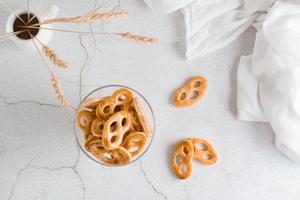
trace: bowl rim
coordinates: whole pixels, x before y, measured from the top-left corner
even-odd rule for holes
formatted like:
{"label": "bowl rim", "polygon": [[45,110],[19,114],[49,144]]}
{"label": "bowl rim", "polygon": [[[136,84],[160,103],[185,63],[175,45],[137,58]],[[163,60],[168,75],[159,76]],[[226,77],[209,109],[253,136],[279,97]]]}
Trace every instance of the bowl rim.
{"label": "bowl rim", "polygon": [[[73,121],[74,126],[73,127],[74,136],[75,136],[77,144],[82,152],[89,158],[95,162],[103,166],[112,167],[118,167],[127,166],[141,159],[144,155],[149,149],[152,144],[153,140],[155,136],[156,124],[155,114],[153,109],[151,105],[147,99],[138,91],[130,87],[124,85],[118,84],[111,84],[109,85],[105,85],[97,88],[88,93],[81,101],[75,110],[75,113]],[[131,162],[123,164],[117,164],[119,165],[114,164],[110,165],[103,162],[101,162],[90,156],[86,151],[81,145],[77,136],[77,130],[78,130],[76,117],[78,112],[81,110],[82,105],[86,99],[94,93],[98,91],[102,90],[106,88],[110,88],[111,87],[123,88],[128,89],[136,93],[145,101],[151,112],[151,116],[153,121],[152,134],[150,138],[150,140],[147,146],[142,153],[141,153],[134,159]]]}

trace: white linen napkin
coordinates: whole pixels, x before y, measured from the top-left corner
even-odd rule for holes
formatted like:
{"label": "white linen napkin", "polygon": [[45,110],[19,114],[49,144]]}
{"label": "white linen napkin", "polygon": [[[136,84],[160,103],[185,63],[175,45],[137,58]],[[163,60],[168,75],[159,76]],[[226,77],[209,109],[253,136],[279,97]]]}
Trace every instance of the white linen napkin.
{"label": "white linen napkin", "polygon": [[255,121],[269,121],[276,135],[276,147],[290,158],[300,163],[300,1],[293,1],[294,3],[290,3],[276,2],[273,7],[269,10],[265,20],[262,24],[262,28],[257,32],[255,45],[253,55],[241,58],[238,71],[238,116],[240,120]]}
{"label": "white linen napkin", "polygon": [[181,9],[184,16],[186,33],[185,42],[187,59],[193,59],[211,52],[221,48],[233,41],[242,33],[261,15],[268,10],[274,0],[145,0],[150,7],[160,12],[169,13],[179,9]]}

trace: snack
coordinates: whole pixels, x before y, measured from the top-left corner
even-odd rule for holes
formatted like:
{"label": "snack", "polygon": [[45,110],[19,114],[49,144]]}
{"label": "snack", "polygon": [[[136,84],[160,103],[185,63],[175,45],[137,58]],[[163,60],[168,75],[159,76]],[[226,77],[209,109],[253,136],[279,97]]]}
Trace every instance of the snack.
{"label": "snack", "polygon": [[131,156],[134,157],[138,154],[143,150],[145,145],[147,141],[147,137],[145,133],[141,132],[136,132],[129,134],[123,141],[122,145],[129,153],[130,151]]}
{"label": "snack", "polygon": [[195,138],[191,138],[187,140],[189,140],[192,142],[194,149],[194,158],[203,164],[207,164],[210,165],[216,163],[217,159],[217,155],[212,145],[207,141],[203,139]]}
{"label": "snack", "polygon": [[102,133],[104,128],[105,120],[101,118],[97,118],[95,119],[94,119],[91,125],[91,132],[94,136],[98,137],[102,137]]}
{"label": "snack", "polygon": [[131,119],[130,115],[128,111],[122,111],[118,112],[113,115],[105,122],[102,135],[103,144],[106,149],[111,150],[117,148],[122,142],[124,134],[128,131],[131,125]]}
{"label": "snack", "polygon": [[192,159],[194,155],[194,149],[192,144],[191,141],[187,140],[184,140],[180,142],[175,149],[172,156],[172,166],[177,177],[181,179],[185,179],[189,177],[192,171]]}
{"label": "snack", "polygon": [[137,116],[137,120],[138,122],[136,123],[140,123],[141,126],[143,131],[145,132],[148,137],[150,137],[152,133],[152,131],[147,119],[145,115],[144,111],[140,102],[137,98],[134,98],[132,102],[132,104],[135,110],[135,112]]}
{"label": "snack", "polygon": [[77,115],[77,123],[79,127],[82,131],[84,133],[85,137],[91,134],[91,125],[93,121],[96,117],[94,113],[91,111],[85,110],[81,110]]}
{"label": "snack", "polygon": [[96,159],[108,165],[122,165],[131,162],[132,159],[140,154],[144,149],[152,132],[152,131],[139,100],[133,96],[133,93],[127,89],[123,88],[115,91],[111,96],[103,97],[95,97],[90,99],[86,99],[82,104],[82,109],[77,114],[77,124],[82,132],[84,133],[85,145],[85,149],[95,156]]}
{"label": "snack", "polygon": [[180,142],[176,147],[173,153],[172,158],[172,167],[177,177],[181,179],[185,179],[189,177],[191,175],[192,169],[192,158],[194,158],[203,164],[209,164],[207,165],[215,164],[217,160],[217,155],[213,147],[210,143],[205,140],[198,138],[189,138]]}
{"label": "snack", "polygon": [[200,101],[204,95],[206,91],[207,87],[207,81],[204,77],[200,76],[196,76],[198,77],[191,78],[187,83],[187,84],[177,90],[176,91],[173,97],[173,103],[176,105],[174,106],[183,107],[190,106]]}
{"label": "snack", "polygon": [[126,89],[120,89],[116,91],[115,91],[113,95],[110,97],[108,97],[102,101],[100,101],[96,109],[96,113],[97,117],[101,117],[102,118],[107,119],[111,116],[116,112],[123,110],[128,110],[129,104],[131,103],[133,96],[132,92]]}

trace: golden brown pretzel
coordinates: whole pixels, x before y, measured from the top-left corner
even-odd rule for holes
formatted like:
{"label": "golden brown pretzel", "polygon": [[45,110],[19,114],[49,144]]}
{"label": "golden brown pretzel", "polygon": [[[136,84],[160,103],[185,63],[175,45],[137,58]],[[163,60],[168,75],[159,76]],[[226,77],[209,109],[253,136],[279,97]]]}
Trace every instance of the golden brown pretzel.
{"label": "golden brown pretzel", "polygon": [[102,135],[103,144],[106,149],[111,150],[117,148],[122,142],[124,134],[128,131],[131,125],[131,117],[128,111],[120,111],[111,116],[105,123]]}
{"label": "golden brown pretzel", "polygon": [[77,119],[77,124],[82,131],[85,135],[85,137],[91,134],[91,127],[92,121],[96,118],[95,114],[91,111],[86,110],[82,110],[77,113],[76,121]]}
{"label": "golden brown pretzel", "polygon": [[185,179],[189,177],[191,175],[192,169],[192,159],[194,155],[194,149],[191,141],[187,140],[183,140],[177,145],[173,153],[172,158],[172,166],[177,177],[181,179]]}
{"label": "golden brown pretzel", "polygon": [[131,156],[134,157],[137,155],[141,152],[142,152],[144,148],[147,141],[147,137],[145,133],[141,132],[135,132],[131,133],[123,140],[122,145],[126,150],[130,152]]}
{"label": "golden brown pretzel", "polygon": [[130,162],[132,157],[131,158],[131,154],[124,148],[120,146],[118,147],[113,150],[111,150],[113,156],[115,160],[115,164],[125,164]]}
{"label": "golden brown pretzel", "polygon": [[94,110],[98,106],[99,102],[103,100],[105,98],[99,97],[95,97],[93,98],[87,99],[83,102],[82,106],[86,108]]}
{"label": "golden brown pretzel", "polygon": [[139,122],[143,130],[147,136],[148,137],[150,137],[152,134],[152,130],[147,119],[142,106],[139,100],[137,99],[139,98],[134,98],[132,102],[132,104],[134,108]]}
{"label": "golden brown pretzel", "polygon": [[116,107],[117,103],[113,97],[108,97],[110,98],[107,98],[102,101],[100,101],[96,109],[96,113],[97,117],[105,119],[109,119],[108,118],[113,115],[115,107]]}
{"label": "golden brown pretzel", "polygon": [[177,90],[176,91],[173,97],[173,102],[176,106],[181,107],[189,106],[194,104],[200,101],[204,95],[206,91],[207,87],[207,79],[201,76],[196,76],[198,77],[191,78],[186,85],[182,87]]}
{"label": "golden brown pretzel", "polygon": [[94,136],[101,137],[102,137],[103,130],[105,122],[106,121],[101,118],[97,118],[93,120],[91,127],[91,132]]}
{"label": "golden brown pretzel", "polygon": [[133,96],[132,92],[127,89],[123,88],[117,90],[113,93],[112,97],[113,96],[116,101],[120,104],[125,105],[129,105],[131,102],[133,98]]}
{"label": "golden brown pretzel", "polygon": [[216,163],[218,158],[217,154],[214,149],[212,145],[207,141],[203,139],[197,138],[191,138],[187,140],[189,140],[192,142],[194,149],[194,158],[203,164],[207,164],[210,165]]}

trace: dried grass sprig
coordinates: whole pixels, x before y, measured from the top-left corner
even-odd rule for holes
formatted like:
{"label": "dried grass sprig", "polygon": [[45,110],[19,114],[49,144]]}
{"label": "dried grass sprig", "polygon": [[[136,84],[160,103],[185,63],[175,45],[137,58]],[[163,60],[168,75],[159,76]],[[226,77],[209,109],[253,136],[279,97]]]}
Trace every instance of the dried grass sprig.
{"label": "dried grass sprig", "polygon": [[71,23],[76,24],[81,23],[96,22],[94,21],[120,18],[125,18],[129,16],[129,13],[127,12],[110,12],[108,13],[95,13],[91,14],[89,13],[85,15],[75,17],[67,18],[58,18],[48,19],[42,22],[41,24],[47,24],[60,22],[63,23]]}
{"label": "dried grass sprig", "polygon": [[125,38],[129,40],[144,44],[153,44],[158,42],[158,39],[157,38],[144,36],[139,35],[129,32],[125,32],[123,33],[117,33],[117,35],[119,35],[123,38]]}
{"label": "dried grass sprig", "polygon": [[63,107],[67,107],[71,108],[70,103],[66,98],[64,95],[59,82],[56,76],[52,72],[51,77],[51,81],[56,94],[58,99],[60,103]]}
{"label": "dried grass sprig", "polygon": [[42,50],[46,57],[50,59],[53,64],[61,68],[68,68],[69,66],[69,64],[61,59],[59,57],[55,52],[54,50],[53,50],[49,47],[45,45],[42,45]]}

